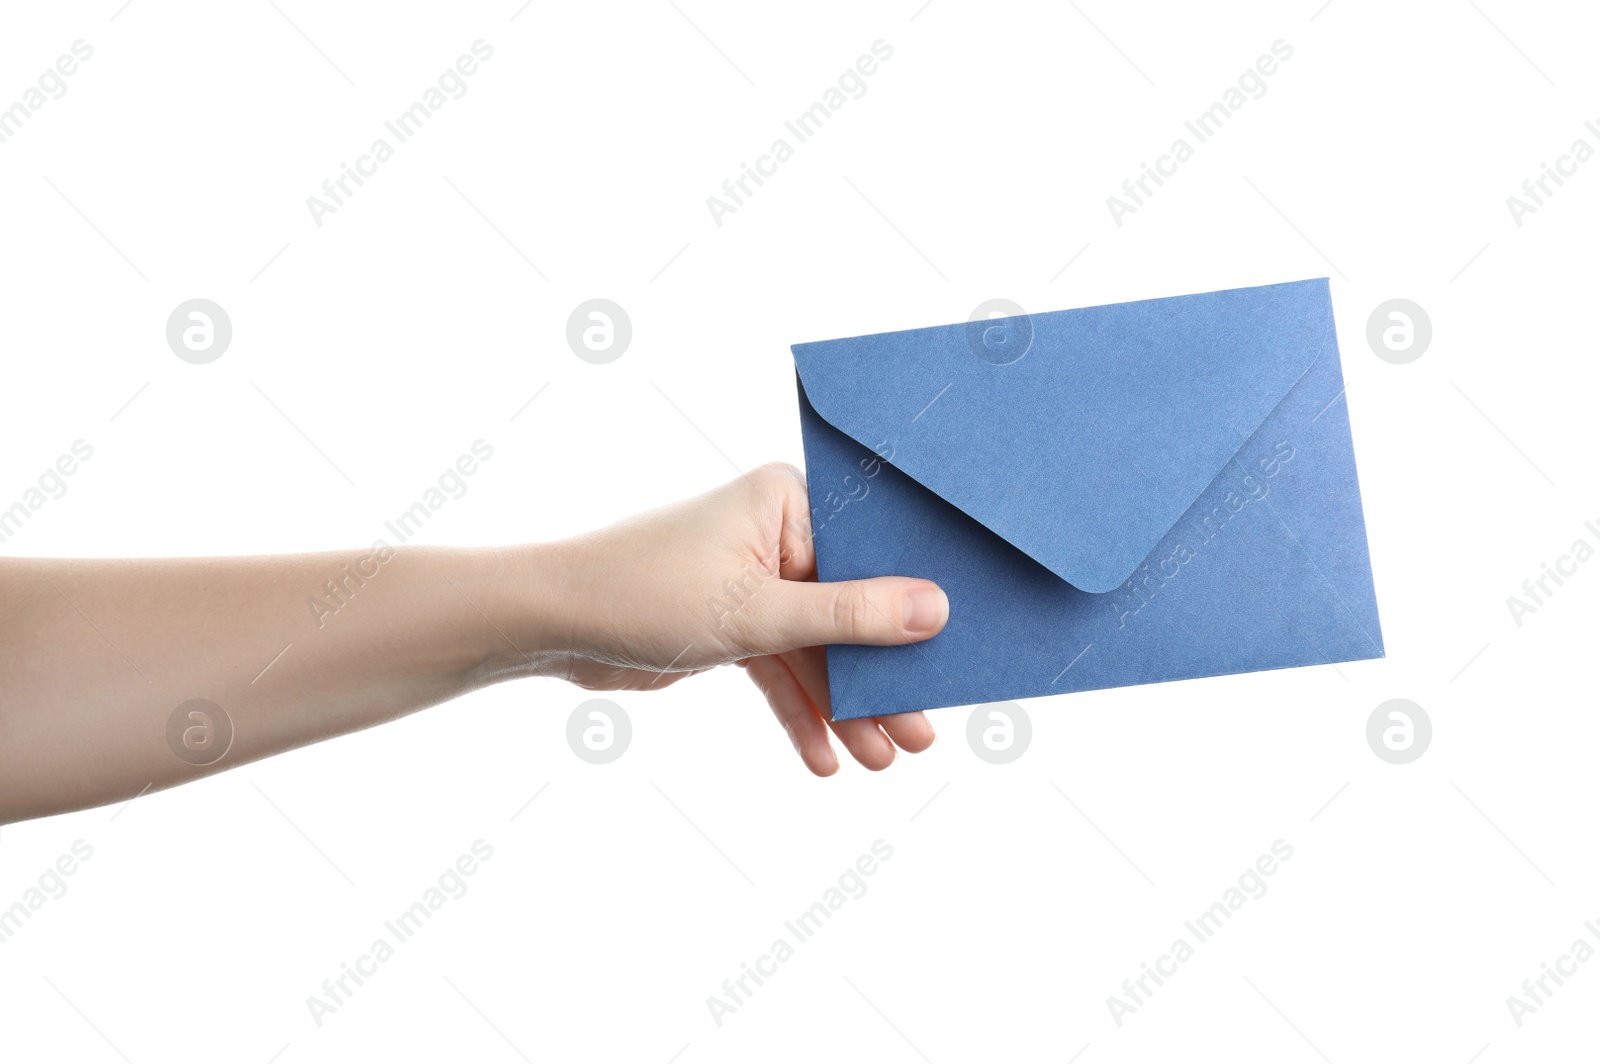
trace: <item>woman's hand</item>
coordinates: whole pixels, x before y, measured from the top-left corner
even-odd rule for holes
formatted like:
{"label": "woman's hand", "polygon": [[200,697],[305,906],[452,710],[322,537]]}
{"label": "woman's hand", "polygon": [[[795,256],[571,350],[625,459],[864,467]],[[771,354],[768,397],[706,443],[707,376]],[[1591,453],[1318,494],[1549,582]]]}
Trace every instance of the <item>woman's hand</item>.
{"label": "woman's hand", "polygon": [[921,713],[831,722],[823,643],[894,645],[926,640],[941,631],[949,614],[946,595],[930,581],[894,576],[827,584],[818,582],[803,475],[792,467],[774,463],[703,495],[631,518],[606,529],[551,546],[562,594],[549,604],[567,630],[566,678],[589,689],[649,690],[727,662],[742,665],[765,696],[809,770],[830,776],[840,765],[828,737],[829,727],[861,765],[880,771],[894,761],[897,747],[919,753],[934,742],[932,727]]}
{"label": "woman's hand", "polygon": [[[0,823],[120,801],[317,741],[383,723],[495,682],[533,675],[565,678],[590,689],[650,689],[721,664],[739,663],[761,689],[808,767],[821,776],[837,771],[829,727],[860,762],[875,771],[893,763],[896,747],[920,752],[935,738],[921,713],[830,723],[823,643],[901,644],[929,638],[943,628],[949,607],[942,591],[927,581],[895,577],[831,584],[816,583],[805,488],[793,468],[769,465],[705,495],[567,541],[507,548],[390,547],[381,541],[364,550],[278,556],[147,559],[0,559]],[[190,700],[202,700],[228,738],[208,760],[177,744]]]}

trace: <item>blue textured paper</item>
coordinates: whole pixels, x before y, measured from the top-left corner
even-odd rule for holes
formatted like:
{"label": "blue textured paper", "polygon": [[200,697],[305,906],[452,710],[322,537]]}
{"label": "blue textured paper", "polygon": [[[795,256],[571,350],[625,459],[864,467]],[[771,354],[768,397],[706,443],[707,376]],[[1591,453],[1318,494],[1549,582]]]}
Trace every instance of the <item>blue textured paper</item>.
{"label": "blue textured paper", "polygon": [[[931,641],[906,647],[832,646],[827,651],[833,717],[841,719],[1222,674],[1380,657],[1383,652],[1326,278],[1004,319],[977,327],[964,324],[794,345],[819,578],[828,581],[894,574],[938,581],[952,601],[949,625]],[[985,349],[976,332],[997,326],[1002,343]],[[1025,355],[1012,358],[1031,329]]]}

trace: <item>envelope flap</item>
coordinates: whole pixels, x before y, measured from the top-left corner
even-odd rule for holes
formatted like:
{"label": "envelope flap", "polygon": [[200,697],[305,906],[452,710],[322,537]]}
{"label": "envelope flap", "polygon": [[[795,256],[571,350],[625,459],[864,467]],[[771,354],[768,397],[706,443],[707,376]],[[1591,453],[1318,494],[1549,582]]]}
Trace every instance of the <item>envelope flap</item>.
{"label": "envelope flap", "polygon": [[801,344],[791,348],[806,396],[819,415],[1082,591],[1105,593],[1123,584],[1313,363],[1334,348],[1332,309],[1326,278]]}

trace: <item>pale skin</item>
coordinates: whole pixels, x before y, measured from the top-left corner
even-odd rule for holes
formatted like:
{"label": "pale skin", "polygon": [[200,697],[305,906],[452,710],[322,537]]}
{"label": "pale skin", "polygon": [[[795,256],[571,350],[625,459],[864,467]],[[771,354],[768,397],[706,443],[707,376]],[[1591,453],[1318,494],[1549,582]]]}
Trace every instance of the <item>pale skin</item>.
{"label": "pale skin", "polygon": [[[500,681],[536,676],[562,678],[588,690],[653,690],[723,664],[739,664],[763,694],[806,767],[821,777],[839,770],[831,735],[868,770],[887,769],[899,750],[921,752],[934,742],[933,728],[921,713],[834,722],[829,719],[824,643],[895,645],[930,639],[948,620],[948,600],[933,582],[898,576],[818,584],[805,483],[793,467],[771,464],[700,496],[565,541],[498,548],[398,547],[332,616],[314,617],[306,602],[370,551],[227,558],[136,560],[0,559],[0,824],[122,801],[314,742],[386,722]],[[201,768],[178,758],[167,742],[167,724],[176,706],[197,697],[217,703],[233,722],[234,740],[221,762]]]}

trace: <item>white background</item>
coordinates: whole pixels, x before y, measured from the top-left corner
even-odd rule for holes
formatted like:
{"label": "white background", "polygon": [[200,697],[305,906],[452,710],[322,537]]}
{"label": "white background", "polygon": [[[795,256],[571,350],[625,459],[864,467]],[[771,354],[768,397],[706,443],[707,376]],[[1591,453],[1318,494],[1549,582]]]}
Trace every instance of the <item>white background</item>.
{"label": "white background", "polygon": [[[95,456],[2,550],[17,556],[234,554],[365,546],[479,437],[495,455],[424,531],[427,542],[473,545],[555,538],[700,490],[770,459],[802,460],[789,343],[956,321],[993,296],[1036,311],[1330,275],[1388,659],[1029,701],[1033,746],[1007,767],[980,762],[964,741],[967,710],[933,713],[942,742],[884,772],[811,779],[738,669],[619,701],[634,721],[633,747],[607,767],[575,758],[563,730],[582,694],[552,681],[501,686],[400,722],[114,807],[5,828],[0,844],[0,906],[11,904],[78,838],[95,854],[0,952],[0,1054],[30,1060],[608,1059],[1151,1060],[1207,1054],[1273,1060],[1544,1060],[1592,1045],[1600,966],[1590,962],[1519,1029],[1505,1002],[1600,917],[1600,869],[1592,841],[1597,563],[1516,627],[1505,602],[1600,517],[1593,481],[1596,160],[1518,228],[1504,201],[1600,117],[1593,14],[1574,5],[1354,0],[1287,4],[733,3],[346,5],[103,2],[6,8],[0,18],[0,107],[13,101],[78,38],[95,54],[0,152],[1,505],[9,505],[79,437]],[[1105,1002],[1280,837],[1295,856],[1148,1004],[1117,1027]],[[879,837],[895,848],[870,885],[720,1028],[705,1004]],[[704,203],[881,37],[895,53],[826,127],[719,229]],[[495,855],[415,939],[319,1028],[305,1004],[480,837]],[[1294,55],[1145,207],[1115,226],[1104,202],[1281,38]],[[304,204],[480,37],[495,56],[320,229]],[[1371,309],[1394,296],[1418,301],[1433,321],[1432,346],[1409,366],[1380,362],[1363,339]],[[1364,739],[1368,714],[1391,697],[1415,699],[1433,719],[1433,746],[1409,766],[1379,761]],[[585,364],[565,346],[567,314],[593,296],[627,308],[635,339],[616,363]],[[165,344],[167,314],[195,296],[227,308],[235,339],[216,363],[186,365]]]}

